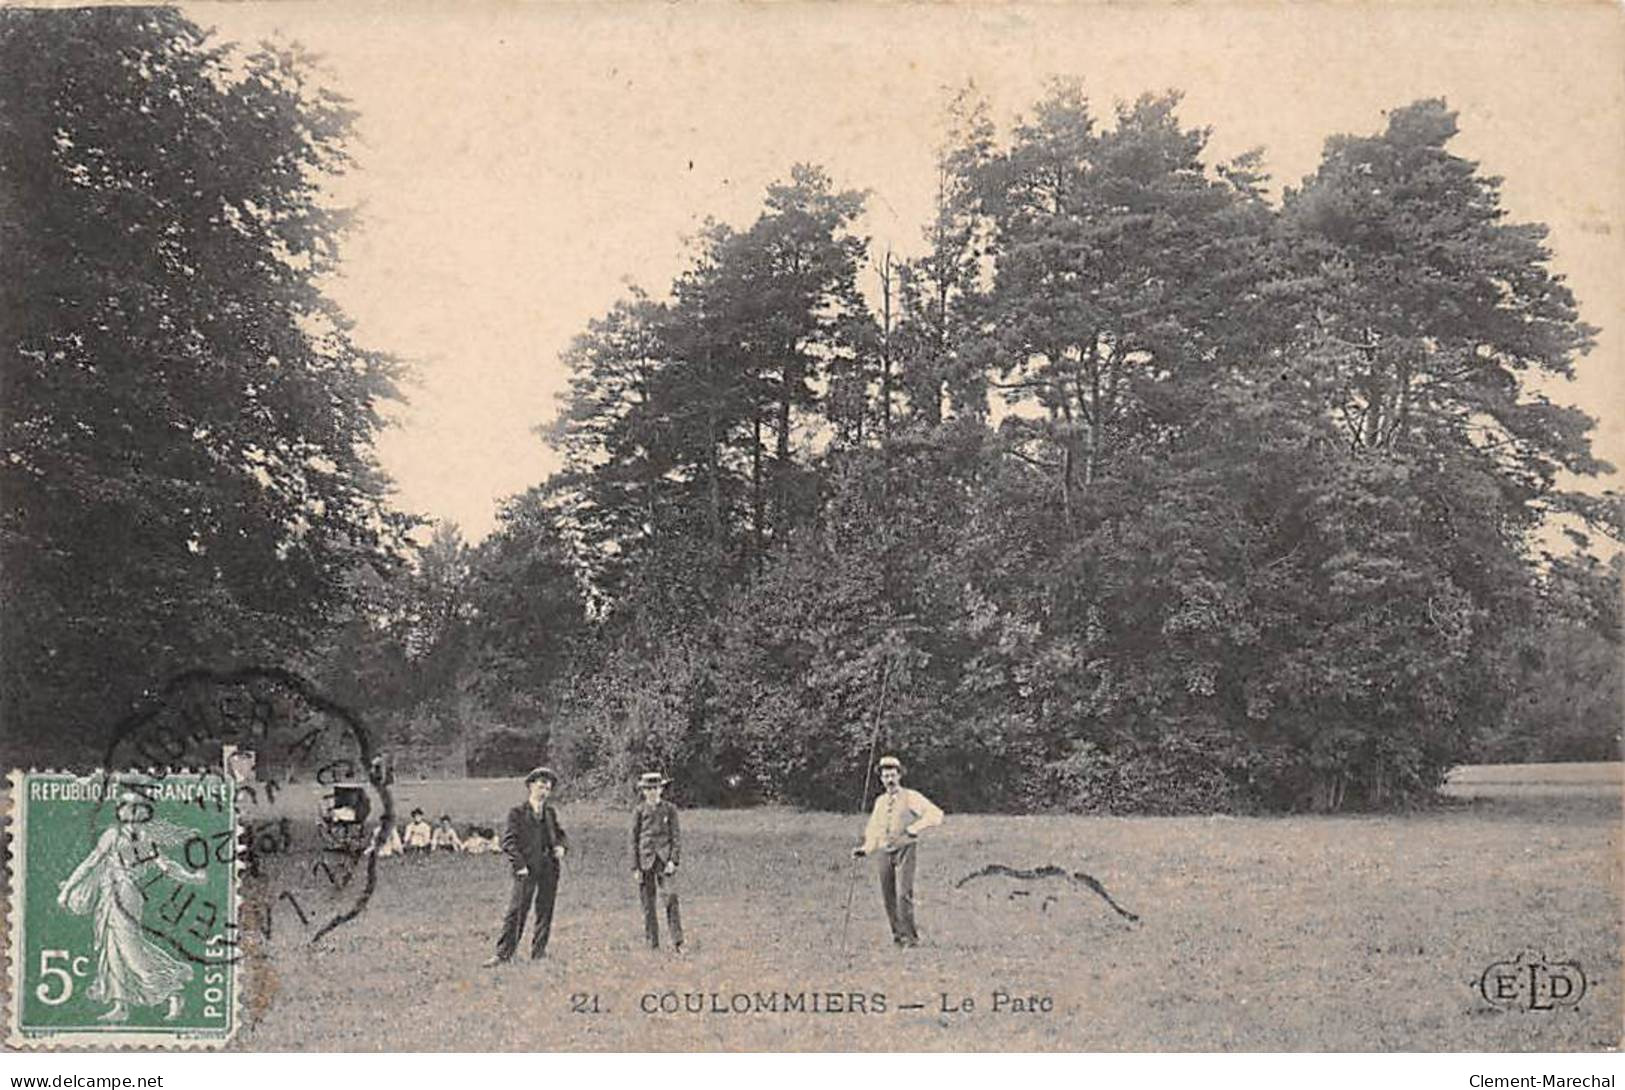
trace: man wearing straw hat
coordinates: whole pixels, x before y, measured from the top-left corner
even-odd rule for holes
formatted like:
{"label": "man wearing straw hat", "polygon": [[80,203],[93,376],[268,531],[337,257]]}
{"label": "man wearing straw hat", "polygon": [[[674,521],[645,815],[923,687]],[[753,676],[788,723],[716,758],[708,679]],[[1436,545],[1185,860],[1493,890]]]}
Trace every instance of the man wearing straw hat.
{"label": "man wearing straw hat", "polygon": [[651,949],[658,949],[660,944],[656,901],[657,893],[665,905],[669,935],[675,951],[681,955],[684,941],[678,899],[677,870],[682,852],[677,808],[670,802],[662,799],[663,789],[670,781],[659,772],[645,772],[639,777],[638,786],[643,798],[634,811],[631,832],[631,858],[633,874],[638,880],[647,938]]}
{"label": "man wearing straw hat", "polygon": [[526,776],[527,801],[510,809],[500,844],[514,871],[510,901],[494,956],[484,963],[487,968],[510,961],[519,943],[532,901],[536,912],[531,948],[531,959],[543,958],[549,938],[560,871],[568,843],[553,806],[547,800],[558,778],[549,767],[537,767]]}
{"label": "man wearing straw hat", "polygon": [[882,896],[895,945],[905,948],[915,947],[920,942],[914,916],[914,879],[918,836],[924,830],[942,824],[944,813],[919,791],[901,787],[902,765],[897,757],[888,755],[881,758],[877,766],[883,790],[876,800],[864,832],[864,843],[853,851],[854,857],[862,857],[881,849],[879,873]]}

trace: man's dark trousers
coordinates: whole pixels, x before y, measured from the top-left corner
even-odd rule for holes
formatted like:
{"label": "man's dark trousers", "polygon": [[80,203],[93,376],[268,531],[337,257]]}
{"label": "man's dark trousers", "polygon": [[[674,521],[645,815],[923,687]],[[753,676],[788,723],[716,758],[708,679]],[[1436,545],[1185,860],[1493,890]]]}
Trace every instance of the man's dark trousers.
{"label": "man's dark trousers", "polygon": [[669,876],[664,873],[664,864],[657,859],[653,866],[640,870],[639,888],[648,942],[651,947],[659,947],[659,928],[656,907],[657,890],[665,901],[669,936],[674,945],[681,946],[684,941],[678,899],[675,874]]}
{"label": "man's dark trousers", "polygon": [[530,957],[537,958],[544,954],[549,938],[560,872],[557,862],[532,869],[526,874],[514,876],[510,901],[495,955],[505,961],[513,956],[522,934],[526,916],[534,898],[535,918]]}
{"label": "man's dark trousers", "polygon": [[899,943],[915,943],[918,939],[914,916],[914,880],[916,861],[916,843],[911,840],[891,851],[882,851],[879,872],[882,896],[894,940]]}

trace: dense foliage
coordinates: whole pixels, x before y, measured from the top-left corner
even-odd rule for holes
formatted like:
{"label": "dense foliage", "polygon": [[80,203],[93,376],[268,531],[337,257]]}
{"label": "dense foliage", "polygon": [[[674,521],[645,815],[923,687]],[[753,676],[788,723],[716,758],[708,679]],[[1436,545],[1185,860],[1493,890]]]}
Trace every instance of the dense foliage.
{"label": "dense foliage", "polygon": [[3,547],[4,653],[0,658],[0,712],[9,746],[59,762],[100,749],[109,728],[147,688],[184,668],[244,662],[282,663],[309,651],[350,596],[360,572],[391,575],[408,521],[386,507],[386,482],[369,453],[380,401],[394,394],[393,361],[358,345],[317,282],[333,268],[345,217],[322,198],[323,181],[346,168],[347,109],[307,81],[304,60],[288,49],[243,53],[210,44],[185,18],[162,9],[23,11],[0,12],[0,246],[8,271],[0,281],[4,383],[0,398],[0,543]]}
{"label": "dense foliage", "polygon": [[[960,99],[924,257],[876,260],[878,307],[855,297],[857,200],[802,166],[747,232],[713,229],[665,304],[642,295],[616,308],[576,343],[572,396],[553,433],[572,459],[553,508],[583,555],[599,605],[599,643],[554,734],[573,739],[573,760],[617,776],[645,763],[673,769],[693,799],[776,798],[822,806],[853,805],[874,736],[912,761],[915,780],[961,807],[1133,810],[1384,807],[1425,799],[1465,757],[1602,757],[1618,747],[1617,578],[1581,546],[1565,560],[1540,550],[1557,515],[1618,536],[1617,505],[1563,490],[1559,481],[1604,470],[1588,453],[1589,419],[1543,395],[1592,341],[1534,226],[1505,223],[1494,181],[1448,150],[1456,117],[1438,100],[1395,111],[1382,134],[1330,139],[1320,170],[1271,206],[1254,156],[1210,168],[1204,132],[1180,126],[1175,97],[1141,98],[1102,126],[1076,88],[1061,85],[1001,143],[977,102]],[[786,208],[806,211],[789,242]]]}
{"label": "dense foliage", "polygon": [[0,249],[14,270],[0,285],[5,381],[0,406],[4,628],[0,710],[13,749],[64,764],[156,681],[197,664],[290,663],[367,716],[402,773],[506,774],[548,759],[589,789],[651,766],[671,771],[684,801],[857,806],[874,746],[904,755],[911,779],[951,808],[1182,811],[1400,806],[1426,798],[1459,761],[1617,757],[1621,710],[1620,562],[1596,541],[1621,536],[1618,497],[1573,489],[1606,468],[1589,454],[1590,419],[1548,398],[1593,343],[1535,225],[1509,223],[1494,180],[1449,150],[1457,119],[1441,100],[1395,109],[1379,134],[1330,138],[1318,170],[1272,202],[1257,153],[1216,165],[1171,96],[1148,96],[1100,117],[1076,87],[1060,83],[1006,134],[971,93],[955,99],[919,254],[874,253],[858,233],[866,198],[811,165],[795,166],[746,227],[708,223],[669,291],[631,294],[583,330],[565,356],[573,378],[561,412],[538,426],[567,467],[506,504],[496,533],[472,546],[448,523],[414,543],[370,454],[380,400],[395,396],[393,361],[360,346],[321,289],[346,221],[323,197],[323,182],[346,167],[347,108],[312,84],[297,52],[216,47],[173,11],[0,12]]}

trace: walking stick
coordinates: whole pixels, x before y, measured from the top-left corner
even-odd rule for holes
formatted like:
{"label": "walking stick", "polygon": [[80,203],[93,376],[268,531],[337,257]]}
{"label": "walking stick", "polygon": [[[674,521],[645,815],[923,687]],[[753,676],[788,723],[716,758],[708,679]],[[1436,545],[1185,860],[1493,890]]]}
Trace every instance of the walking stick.
{"label": "walking stick", "polygon": [[[889,656],[883,660],[882,680],[874,720],[863,788],[857,811],[863,814],[874,766],[876,750],[888,687],[890,662]],[[844,958],[847,951],[847,938],[856,880],[857,868],[850,864],[855,863],[855,859],[849,861],[849,874],[848,891],[841,935],[840,949]]]}

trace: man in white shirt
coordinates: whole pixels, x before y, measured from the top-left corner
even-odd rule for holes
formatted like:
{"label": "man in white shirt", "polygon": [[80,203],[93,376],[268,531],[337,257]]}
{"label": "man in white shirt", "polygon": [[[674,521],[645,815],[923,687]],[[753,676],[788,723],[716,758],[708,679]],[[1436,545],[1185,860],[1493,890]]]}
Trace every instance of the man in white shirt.
{"label": "man in white shirt", "polygon": [[913,890],[918,835],[924,830],[942,824],[944,813],[920,792],[901,787],[902,765],[896,756],[885,756],[877,763],[883,791],[876,800],[864,832],[864,843],[853,851],[854,857],[862,857],[881,849],[879,873],[882,896],[895,943],[904,949],[918,945],[919,939],[915,923]]}
{"label": "man in white shirt", "polygon": [[449,815],[442,815],[438,824],[434,827],[431,837],[431,846],[434,851],[455,851],[459,852],[463,850],[463,843],[456,832]]}
{"label": "man in white shirt", "polygon": [[462,839],[462,851],[467,854],[492,854],[500,852],[497,836],[493,828],[476,826],[472,828],[468,836]]}
{"label": "man in white shirt", "polygon": [[433,828],[424,817],[423,811],[418,807],[411,811],[410,819],[403,832],[404,849],[408,855],[427,854],[431,848]]}

